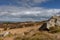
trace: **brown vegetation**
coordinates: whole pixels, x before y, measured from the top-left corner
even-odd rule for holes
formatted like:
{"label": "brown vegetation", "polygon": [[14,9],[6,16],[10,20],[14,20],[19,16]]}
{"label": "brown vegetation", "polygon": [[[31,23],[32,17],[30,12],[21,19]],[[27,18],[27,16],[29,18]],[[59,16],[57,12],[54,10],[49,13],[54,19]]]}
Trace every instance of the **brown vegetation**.
{"label": "brown vegetation", "polygon": [[36,26],[41,24],[43,22],[19,22],[15,23],[2,23],[0,24],[0,28],[4,28],[4,30],[6,30],[18,28],[30,27]]}
{"label": "brown vegetation", "polygon": [[[47,24],[47,21],[43,21],[41,22],[23,22],[11,23],[7,22],[9,23],[1,23],[0,26],[1,29],[5,29],[1,32],[3,33],[4,32],[8,32],[12,34],[8,34],[8,35],[4,37],[4,35],[2,38],[0,37],[1,40],[9,40],[7,39],[12,40],[60,40],[60,27],[56,26],[57,25],[53,26],[49,25],[48,26],[46,25],[50,23],[49,20]],[[52,24],[56,22],[54,20]],[[51,22],[52,22],[52,21],[51,20]],[[0,31],[1,31],[1,30],[0,29]]]}

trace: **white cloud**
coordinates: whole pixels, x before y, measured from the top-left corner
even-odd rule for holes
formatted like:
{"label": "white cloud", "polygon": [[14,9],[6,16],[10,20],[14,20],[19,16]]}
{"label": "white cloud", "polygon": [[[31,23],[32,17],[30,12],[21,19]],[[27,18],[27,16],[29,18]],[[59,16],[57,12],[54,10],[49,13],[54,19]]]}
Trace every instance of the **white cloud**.
{"label": "white cloud", "polygon": [[[14,20],[12,21],[18,21],[31,20],[42,20],[47,19],[44,17],[48,17],[54,15],[55,15],[60,12],[60,9],[46,9],[42,7],[31,7],[39,3],[46,2],[50,0],[10,0],[13,1],[8,3],[11,4],[7,6],[7,5],[0,6],[0,20],[5,20],[10,21]],[[15,4],[16,5],[13,4],[14,2]],[[16,6],[17,5],[19,6]]]}
{"label": "white cloud", "polygon": [[3,15],[10,15],[14,16],[21,15],[26,15],[24,14],[28,15],[31,14],[35,15],[39,14],[44,15],[48,15],[46,16],[50,15],[50,16],[55,14],[59,12],[60,12],[60,9],[46,9],[38,7],[29,8],[25,8],[25,9],[20,7],[16,7],[12,6],[13,7],[9,6],[11,7],[3,6],[5,7],[0,7],[0,16]]}
{"label": "white cloud", "polygon": [[36,3],[40,3],[45,2],[50,0],[32,0]]}
{"label": "white cloud", "polygon": [[[11,20],[19,21],[19,20],[21,21],[25,19],[25,20],[40,20],[41,19],[41,20],[47,19],[45,17],[49,17],[49,16],[55,15],[60,12],[60,9],[45,9],[45,8],[41,8],[41,7],[33,7],[33,8],[22,8],[22,7],[15,7],[15,6],[0,6],[0,20],[10,20],[11,21]],[[34,17],[36,17],[35,19]],[[41,18],[39,19],[39,18]],[[27,18],[26,18],[27,17]],[[42,18],[43,17],[43,18]],[[38,18],[38,19],[37,19]]]}
{"label": "white cloud", "polygon": [[9,5],[14,5],[13,3],[15,3],[15,5],[15,6],[26,7],[30,8],[31,7],[38,4],[39,3],[46,2],[50,0],[11,0],[12,2],[9,2]]}

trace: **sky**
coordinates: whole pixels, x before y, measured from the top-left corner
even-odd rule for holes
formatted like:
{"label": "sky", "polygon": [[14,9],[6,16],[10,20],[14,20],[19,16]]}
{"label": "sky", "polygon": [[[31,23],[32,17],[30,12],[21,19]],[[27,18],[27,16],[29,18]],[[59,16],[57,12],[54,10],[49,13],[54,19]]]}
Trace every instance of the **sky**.
{"label": "sky", "polygon": [[13,21],[17,22],[18,21],[34,21],[47,20],[52,16],[55,15],[60,15],[60,0],[0,0],[0,21]]}

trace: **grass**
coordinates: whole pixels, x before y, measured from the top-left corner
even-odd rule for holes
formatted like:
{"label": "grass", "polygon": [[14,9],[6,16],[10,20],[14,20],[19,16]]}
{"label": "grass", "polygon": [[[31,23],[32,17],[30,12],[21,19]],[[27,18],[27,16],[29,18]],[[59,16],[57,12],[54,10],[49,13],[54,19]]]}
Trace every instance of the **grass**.
{"label": "grass", "polygon": [[50,27],[50,31],[48,32],[53,33],[59,33],[60,31],[60,27]]}
{"label": "grass", "polygon": [[3,37],[0,37],[0,40],[3,40]]}
{"label": "grass", "polygon": [[48,34],[42,32],[38,32],[34,34],[30,37],[29,38],[29,34],[27,38],[26,35],[24,37],[18,36],[13,39],[16,40],[54,40],[56,39]]}

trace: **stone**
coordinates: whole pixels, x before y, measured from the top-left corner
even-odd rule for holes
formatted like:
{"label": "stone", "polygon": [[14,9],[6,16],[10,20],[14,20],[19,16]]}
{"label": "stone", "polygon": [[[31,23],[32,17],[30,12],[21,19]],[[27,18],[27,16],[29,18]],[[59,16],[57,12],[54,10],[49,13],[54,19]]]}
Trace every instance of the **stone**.
{"label": "stone", "polygon": [[1,34],[0,32],[0,37],[4,37],[10,34],[10,32],[2,32]]}
{"label": "stone", "polygon": [[50,18],[47,22],[47,28],[50,29],[48,28],[53,27],[60,26],[60,16],[54,16]]}
{"label": "stone", "polygon": [[6,36],[10,34],[10,32],[4,32],[3,36],[5,37]]}
{"label": "stone", "polygon": [[43,25],[38,29],[41,30],[45,30],[49,31],[50,27],[60,27],[60,16],[52,16],[51,18],[46,21],[45,20],[45,24],[44,22]]}

